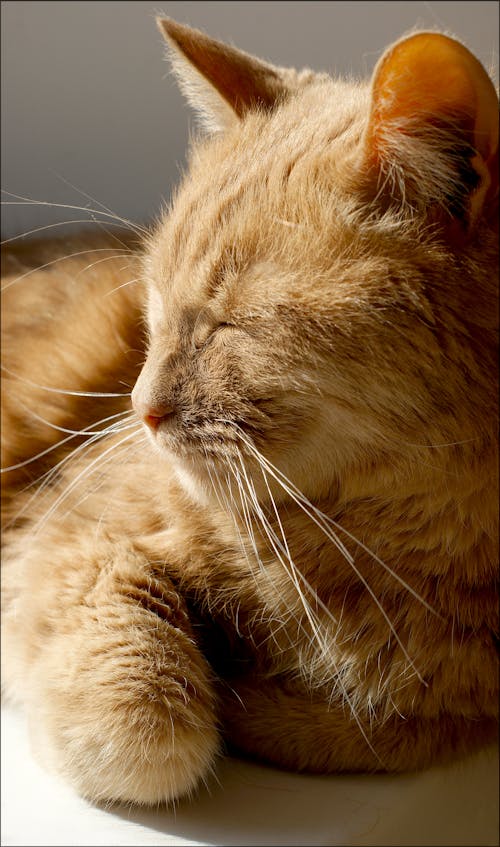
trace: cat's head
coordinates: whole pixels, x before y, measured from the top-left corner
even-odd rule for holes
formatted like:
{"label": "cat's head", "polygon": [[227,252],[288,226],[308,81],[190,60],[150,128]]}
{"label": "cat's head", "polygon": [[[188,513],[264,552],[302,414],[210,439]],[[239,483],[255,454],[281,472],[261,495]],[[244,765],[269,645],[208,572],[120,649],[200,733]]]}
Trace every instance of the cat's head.
{"label": "cat's head", "polygon": [[160,451],[170,454],[196,479],[213,472],[222,476],[255,448],[310,496],[325,496],[360,479],[376,478],[410,460],[411,446],[488,439],[494,365],[494,294],[495,212],[497,196],[498,101],[493,85],[479,61],[457,41],[438,33],[417,33],[393,45],[380,59],[369,84],[356,84],[313,73],[276,68],[165,18],[158,22],[167,41],[181,85],[209,131],[192,149],[189,171],[168,212],[150,238],[144,265],[149,289],[147,314],[150,336],[148,356],[133,393],[133,402]]}

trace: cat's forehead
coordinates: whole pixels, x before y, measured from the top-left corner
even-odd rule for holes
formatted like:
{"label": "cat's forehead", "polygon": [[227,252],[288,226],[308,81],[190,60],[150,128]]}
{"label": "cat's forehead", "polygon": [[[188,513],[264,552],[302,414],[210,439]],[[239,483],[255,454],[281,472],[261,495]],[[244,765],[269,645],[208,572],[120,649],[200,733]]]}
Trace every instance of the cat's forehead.
{"label": "cat's forehead", "polygon": [[[249,264],[274,263],[279,266],[287,257],[303,250],[310,231],[321,224],[319,218],[324,211],[334,229],[339,227],[349,199],[342,191],[342,164],[359,139],[366,116],[366,94],[361,88],[322,79],[281,106],[272,114],[254,113],[228,134],[198,145],[193,151],[190,168],[170,210],[159,227],[149,257],[149,277],[153,284],[161,289],[179,279],[189,278],[193,291],[202,279],[210,291],[235,270],[247,269]],[[319,208],[314,193],[320,181],[328,185],[327,210]]]}
{"label": "cat's forehead", "polygon": [[[237,177],[240,184],[258,177],[263,189],[267,182],[266,178],[283,172],[300,159],[312,163],[315,158],[330,153],[338,156],[355,142],[368,116],[369,94],[367,86],[329,78],[325,75],[318,75],[308,85],[292,94],[271,112],[254,110],[229,131],[204,144],[195,146],[191,160],[190,178],[205,185],[205,190],[220,189],[220,184]],[[278,192],[279,186],[274,184],[273,189]]]}

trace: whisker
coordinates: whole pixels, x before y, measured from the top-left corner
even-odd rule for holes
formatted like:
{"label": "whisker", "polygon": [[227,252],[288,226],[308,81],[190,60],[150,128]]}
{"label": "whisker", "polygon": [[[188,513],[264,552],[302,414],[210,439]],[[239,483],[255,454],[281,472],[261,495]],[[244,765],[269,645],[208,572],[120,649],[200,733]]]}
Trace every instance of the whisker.
{"label": "whisker", "polygon": [[[349,563],[360,581],[368,592],[385,620],[404,655],[420,682],[426,687],[428,684],[416,667],[414,662],[397,633],[395,628],[387,613],[378,599],[374,591],[358,569],[351,557]],[[275,474],[268,467],[268,471],[300,507],[325,533],[330,540],[335,543],[337,539],[331,532],[328,532],[326,527],[318,520],[314,516],[309,510],[308,506],[323,517],[327,517],[302,496],[300,499],[294,496],[294,492]],[[307,502],[307,507],[303,501]],[[264,457],[260,457],[265,461]],[[418,598],[423,602],[422,598]]]}
{"label": "whisker", "polygon": [[455,446],[459,446],[465,444],[476,442],[479,438],[477,437],[451,442],[423,443],[418,443],[406,442],[394,439],[390,439],[396,443],[405,446],[421,448],[430,448],[428,449],[447,447]]}
{"label": "whisker", "polygon": [[62,446],[73,439],[76,435],[71,435],[61,440],[55,444],[48,447],[34,456],[15,464],[0,469],[0,473],[7,473],[22,468]]}
{"label": "whisker", "polygon": [[[253,528],[250,515],[245,497],[243,495],[241,481],[232,464],[227,457],[227,462],[232,472],[240,494],[240,500],[243,511],[243,517],[249,539],[257,562],[261,571],[266,572],[266,570],[261,558],[257,545]],[[230,483],[228,477],[229,489],[231,494],[231,498],[234,504],[235,502]],[[236,507],[238,512],[241,516],[240,510]]]}
{"label": "whisker", "polygon": [[142,427],[140,423],[135,431],[127,435],[115,444],[113,444],[101,453],[86,466],[71,482],[60,496],[56,500],[49,510],[37,524],[34,528],[34,533],[37,534],[43,527],[62,502],[64,502],[78,484],[92,473],[98,462],[103,463],[104,456],[108,455],[142,431]]}
{"label": "whisker", "polygon": [[[263,575],[270,581],[269,573],[264,564],[261,557],[256,544],[250,510],[251,504],[244,490],[241,478],[236,467],[233,465],[230,469],[239,491],[240,501],[242,505],[244,522],[259,566],[259,573]],[[278,627],[272,627],[268,637],[273,639],[277,647],[279,645],[276,638],[278,631],[283,631],[287,637],[290,645],[292,645],[292,639],[286,627],[287,623],[287,619],[281,619]],[[239,527],[238,522],[234,515],[235,526],[252,575],[257,586],[259,586],[259,581],[250,561]],[[290,616],[300,625],[296,618],[294,611],[285,600],[285,605]],[[236,509],[241,518],[241,510],[236,506]],[[228,486],[232,490],[230,479],[228,478]],[[233,502],[235,498],[231,495]]]}
{"label": "whisker", "polygon": [[[356,723],[365,742],[377,760],[383,766],[383,761],[373,746],[355,708],[354,703],[343,683],[340,671],[331,652],[325,640],[320,631],[320,622],[313,617],[314,614],[299,588],[296,581],[294,580],[303,607],[312,629],[312,637],[318,644],[324,656],[333,667],[334,673],[334,678],[339,686],[344,700],[349,707],[353,718]],[[269,525],[259,505],[258,516],[264,520],[263,526],[277,556],[284,566],[286,571],[291,575],[289,570],[283,562],[281,557],[276,549],[271,536],[277,537]],[[294,572],[297,570],[290,559],[290,563],[293,567]],[[248,481],[248,476],[245,472],[245,476]],[[272,534],[267,532],[268,527]],[[254,494],[256,499],[255,489],[253,489]]]}
{"label": "whisker", "polygon": [[[244,521],[259,568],[259,574],[263,576],[270,582],[271,576],[263,561],[256,543],[252,517],[253,511],[260,522],[260,517],[255,509],[251,498],[246,494],[241,476],[236,466],[231,462],[231,472],[239,490],[239,498],[242,508]],[[285,598],[281,598],[290,618],[280,616],[278,626],[274,625],[271,629],[268,638],[261,642],[262,645],[267,639],[272,639],[277,647],[282,648],[277,639],[278,632],[282,632],[286,638],[290,647],[294,644],[292,636],[288,629],[288,622],[293,619],[299,629],[301,627],[312,646],[312,636],[303,630],[303,626],[301,622],[297,617],[295,610]],[[238,523],[235,518],[235,525],[242,544],[251,573],[257,586],[261,586],[257,575],[254,571],[243,541],[242,541]],[[236,506],[237,511],[241,519],[241,510]],[[232,491],[231,483],[228,477],[228,484]],[[265,526],[261,526],[264,530],[267,535]],[[271,623],[268,617],[267,624]],[[233,503],[235,497],[232,495]],[[282,563],[285,569],[286,565]]]}
{"label": "whisker", "polygon": [[[89,194],[80,187],[71,182],[68,178],[55,171],[52,171],[57,178],[70,187],[78,193],[85,197],[93,203],[97,204],[102,209],[106,212],[118,218],[118,217],[114,211],[96,198]],[[124,222],[132,231],[137,231],[138,224],[128,219],[120,218],[120,222]],[[126,246],[122,241],[115,236],[112,236],[119,242]],[[121,225],[118,222],[116,226]]]}
{"label": "whisker", "polygon": [[[258,563],[260,572],[267,573],[256,545],[253,530],[247,523],[248,518],[248,514],[242,518],[241,512],[236,503],[233,493],[231,479],[229,472],[226,476],[227,491],[229,492],[229,498],[225,493],[222,487],[222,483],[213,476],[210,470],[207,452],[204,450],[207,461],[207,471],[218,502],[223,511],[231,516],[240,543],[240,547],[248,565],[250,574],[254,575],[254,579],[257,584],[257,577],[254,571],[253,563],[250,560],[249,552],[241,531],[236,511],[240,518],[244,520],[248,535],[251,544]],[[234,474],[234,469],[230,468],[229,469],[235,478],[236,484],[240,487],[237,477]],[[242,502],[241,489],[240,490],[240,502]]]}
{"label": "whisker", "polygon": [[[43,231],[72,224],[92,224],[95,226],[96,220],[86,218],[84,219],[73,219],[51,223],[28,230],[16,235],[3,240],[0,243],[1,246],[11,243]],[[123,229],[122,224],[112,222],[106,222],[106,226],[115,226]],[[133,252],[121,240],[116,239],[121,245],[131,253]],[[117,248],[109,248],[113,250]],[[115,237],[112,233],[109,234]]]}
{"label": "whisker", "polygon": [[110,392],[87,392],[56,388],[36,383],[12,371],[3,365],[0,365],[0,369],[22,382],[32,386],[52,393],[75,396],[94,397],[129,397],[131,392],[122,393]]}
{"label": "whisker", "polygon": [[[272,506],[278,523],[285,547],[284,550],[296,577],[298,577],[314,598],[315,602],[326,614],[330,620],[338,626],[338,620],[328,607],[317,594],[315,590],[293,561],[288,546],[283,526],[279,514],[276,503],[271,491],[265,470],[260,466],[261,473],[262,473]],[[280,539],[272,532],[278,542]],[[255,499],[256,497],[255,488],[254,490]]]}
{"label": "whisker", "polygon": [[[33,510],[33,505],[35,501],[44,495],[44,490],[48,488],[52,479],[62,470],[63,465],[72,461],[76,461],[77,455],[87,450],[98,441],[108,435],[120,431],[119,429],[105,428],[86,440],[84,443],[79,445],[67,455],[62,458],[58,463],[22,489],[23,493],[36,486],[38,487],[21,508],[5,526],[6,529],[11,526],[29,509]],[[71,435],[41,453],[37,456],[27,460],[19,465],[22,466],[26,464],[69,441],[76,437],[76,435]],[[96,422],[95,425],[102,423],[109,419],[118,417],[114,415]],[[126,411],[118,414],[121,415],[129,414]],[[15,468],[8,468],[7,470],[11,470]]]}
{"label": "whisker", "polygon": [[[53,451],[61,447],[66,443],[70,441],[75,437],[79,435],[86,435],[90,434],[95,436],[99,435],[103,436],[115,432],[121,431],[126,429],[134,424],[122,427],[116,427],[103,430],[96,432],[83,431],[74,433],[52,445],[33,456],[27,459],[13,465],[4,468],[0,468],[0,474],[9,472],[23,468]],[[66,432],[69,430],[61,430]]]}
{"label": "whisker", "polygon": [[[107,480],[104,474],[101,479],[92,487],[85,492],[80,499],[75,502],[67,511],[62,513],[60,517],[61,522],[73,512],[74,512],[90,497],[97,493],[97,492]],[[129,457],[135,453],[148,439],[147,434],[141,439],[133,445],[131,449],[129,445],[122,447],[118,453],[114,453],[105,460],[102,464],[104,465],[115,458],[123,452]],[[104,521],[105,512],[101,510],[96,527],[96,535]],[[110,504],[108,502],[108,509]]]}
{"label": "whisker", "polygon": [[[297,504],[313,521],[338,548],[338,538],[325,525],[329,518],[315,507],[310,502],[283,473],[261,454],[245,435],[241,433],[241,428],[236,425],[242,439],[251,453],[258,461],[261,467],[265,466],[267,470]],[[393,635],[409,664],[422,684],[427,687],[427,683],[416,667],[414,661],[408,653],[393,624],[372,588],[355,565],[353,557],[349,554],[349,563],[360,580],[374,601],[389,627]],[[388,569],[388,567],[367,547],[365,551]],[[427,607],[427,603],[416,592],[410,591],[416,598]],[[352,540],[364,547],[353,535]],[[399,578],[406,589],[411,589]]]}
{"label": "whisker", "polygon": [[108,258],[114,258],[116,255],[116,248],[112,247],[107,247],[105,248],[95,248],[82,250],[59,257],[41,265],[31,269],[3,285],[1,290],[3,292],[7,290],[13,285],[18,283],[37,272],[52,266],[62,261],[97,252],[111,252],[113,255]]}
{"label": "whisker", "polygon": [[[277,474],[276,481],[283,486],[291,496],[293,492],[305,506],[311,509],[319,519],[320,525],[324,522],[330,524],[346,535],[378,563],[417,600],[430,612],[439,619],[443,619],[441,615],[386,563],[366,545],[333,519],[314,506],[292,482],[286,476],[283,472],[259,452],[255,446],[248,440],[237,424],[232,424],[240,430],[240,436],[249,449],[271,469]],[[354,559],[347,549],[334,534],[331,539],[346,557],[350,564],[354,566]]]}
{"label": "whisker", "polygon": [[202,447],[205,457],[206,464],[205,464],[212,488],[214,492],[219,505],[222,511],[226,512],[231,511],[228,507],[229,504],[227,498],[225,503],[223,502],[222,497],[222,489],[219,481],[215,479],[211,471],[210,466],[210,459],[207,450],[203,444]]}
{"label": "whisker", "polygon": [[430,612],[440,620],[444,620],[443,616],[441,615],[423,598],[383,560],[355,536],[348,531],[343,526],[327,515],[324,515],[325,520],[333,525],[337,529],[342,532],[369,555],[379,564],[403,587],[420,603]]}
{"label": "whisker", "polygon": [[[35,501],[49,493],[46,490],[49,486],[52,479],[61,471],[64,464],[75,461],[78,454],[82,452],[90,449],[92,445],[103,437],[104,433],[100,435],[93,436],[78,446],[70,453],[62,458],[58,463],[35,480],[28,484],[22,491],[23,493],[37,485],[38,487],[25,503],[23,507],[19,510],[7,524],[5,528],[12,526],[28,509],[32,512]],[[67,440],[74,438],[76,436],[70,436]]]}
{"label": "whisker", "polygon": [[15,198],[21,202],[7,201],[1,201],[5,205],[25,205],[48,206],[56,208],[62,208],[93,213],[125,224],[138,233],[149,234],[149,230],[141,225],[136,224],[114,213],[77,205],[51,202],[38,200],[13,193],[2,189],[2,192],[8,196]]}
{"label": "whisker", "polygon": [[[102,263],[108,261],[115,259],[120,259],[129,258],[129,255],[134,255],[131,253],[121,253],[115,252],[113,255],[101,258],[87,265],[78,272],[74,278],[76,280],[84,273]],[[123,267],[119,269],[122,271],[126,269]]]}
{"label": "whisker", "polygon": [[[81,436],[106,434],[106,432],[113,431],[111,427],[102,430],[94,431],[85,429],[78,430],[74,430],[60,426],[55,424],[31,410],[27,406],[21,402],[18,404],[33,417],[53,429],[64,433],[68,433],[74,436]],[[126,411],[118,413],[102,420],[106,421],[128,414],[131,418],[136,416],[132,410],[126,410]]]}
{"label": "whisker", "polygon": [[143,282],[142,277],[137,277],[135,278],[127,281],[114,288],[109,291],[104,295],[105,297],[109,296],[120,289],[132,284],[139,282]]}
{"label": "whisker", "polygon": [[[315,639],[318,642],[325,656],[328,652],[326,643],[320,636],[318,621],[313,619],[313,614],[311,609],[304,596],[297,579],[297,569],[288,552],[287,558],[290,564],[290,568],[288,568],[281,554],[280,550],[285,552],[284,548],[265,516],[258,502],[254,489],[249,480],[242,462],[242,466],[249,491],[251,504],[255,512],[261,523],[265,533],[278,560],[282,565],[294,584],[306,616],[309,621],[313,634],[310,638],[311,645]],[[288,550],[286,539],[284,539],[285,545]]]}

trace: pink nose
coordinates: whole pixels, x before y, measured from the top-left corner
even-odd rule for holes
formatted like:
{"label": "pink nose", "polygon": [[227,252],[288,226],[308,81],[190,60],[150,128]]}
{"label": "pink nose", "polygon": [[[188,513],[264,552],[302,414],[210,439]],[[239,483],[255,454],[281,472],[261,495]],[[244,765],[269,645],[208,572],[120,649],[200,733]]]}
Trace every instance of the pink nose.
{"label": "pink nose", "polygon": [[132,397],[133,406],[137,414],[151,430],[156,431],[161,423],[173,415],[173,408],[166,403],[160,403],[148,402],[143,400],[133,392]]}
{"label": "pink nose", "polygon": [[155,408],[142,415],[143,422],[151,429],[156,432],[161,422],[165,420],[171,416],[174,410],[165,408],[160,411]]}

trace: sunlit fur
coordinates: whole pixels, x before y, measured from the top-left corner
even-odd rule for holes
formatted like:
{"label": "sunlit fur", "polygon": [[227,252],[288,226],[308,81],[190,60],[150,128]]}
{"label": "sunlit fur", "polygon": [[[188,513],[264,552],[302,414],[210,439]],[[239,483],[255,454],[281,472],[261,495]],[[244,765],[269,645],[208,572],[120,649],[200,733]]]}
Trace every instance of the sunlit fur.
{"label": "sunlit fur", "polygon": [[[495,734],[497,703],[496,265],[497,241],[493,168],[474,159],[470,123],[414,117],[374,129],[376,86],[262,67],[258,103],[234,83],[242,99],[232,103],[216,74],[240,65],[252,80],[258,62],[173,23],[165,25],[187,93],[209,120],[211,134],[195,143],[187,173],[171,205],[152,230],[28,244],[5,249],[3,325],[3,677],[6,694],[24,705],[37,755],[90,798],[145,803],[174,801],[208,778],[225,746],[284,767],[312,772],[406,770],[449,759],[487,743]],[[148,431],[131,408],[131,389],[136,410],[165,406],[173,412],[154,432]],[[210,49],[220,60],[205,68]],[[368,146],[375,132],[381,151]]]}

